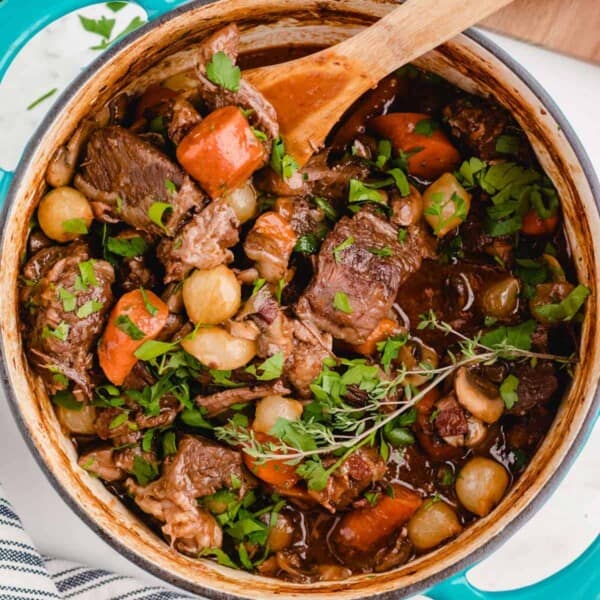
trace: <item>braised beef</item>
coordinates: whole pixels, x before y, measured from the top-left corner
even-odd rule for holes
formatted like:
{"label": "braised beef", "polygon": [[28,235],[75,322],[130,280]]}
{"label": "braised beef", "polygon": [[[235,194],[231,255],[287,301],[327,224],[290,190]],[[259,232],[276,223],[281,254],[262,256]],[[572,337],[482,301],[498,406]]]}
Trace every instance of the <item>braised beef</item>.
{"label": "braised beef", "polygon": [[[192,211],[201,209],[205,202],[203,194],[190,177],[164,154],[134,134],[119,126],[110,126],[93,131],[88,141],[80,173],[75,179],[75,185],[91,200],[96,218],[102,221],[114,222],[122,220],[133,227],[152,234],[173,236]],[[158,202],[166,203],[170,207],[162,213],[157,213],[152,221],[150,208]],[[162,216],[162,227],[158,222],[158,216]]]}
{"label": "braised beef", "polygon": [[231,406],[256,400],[271,395],[287,395],[291,391],[285,387],[280,380],[273,382],[275,383],[229,389],[209,395],[199,395],[194,398],[195,403],[200,407],[205,409],[205,415],[210,418],[220,414],[228,410]]}
{"label": "braised beef", "polygon": [[[352,218],[344,217],[339,220],[334,229],[325,239],[320,249],[316,276],[298,302],[296,312],[301,318],[312,321],[321,329],[330,333],[336,338],[354,344],[361,344],[391,308],[400,285],[419,268],[422,258],[432,255],[431,246],[422,231],[416,228],[411,228],[405,241],[400,243],[397,238],[397,230],[384,219],[364,209]],[[341,310],[333,305],[341,293],[346,296],[349,307]],[[387,247],[391,252],[390,256],[379,256],[369,250]],[[348,240],[354,240],[344,250],[334,253],[335,249]]]}
{"label": "braised beef", "polygon": [[224,488],[231,489],[235,487],[234,482],[241,482],[237,492],[241,498],[254,483],[243,467],[240,453],[217,444],[201,437],[186,435],[179,440],[177,454],[167,457],[163,463],[161,477],[146,486],[137,485],[131,478],[126,483],[128,491],[142,510],[164,523],[161,530],[171,540],[171,544],[181,552],[194,556],[203,549],[220,547],[222,543],[222,532],[214,517],[208,512],[199,507],[197,500]]}
{"label": "braised beef", "polygon": [[466,434],[468,430],[467,420],[464,409],[458,403],[454,395],[446,397],[437,403],[433,421],[436,432],[440,437],[457,436]]}
{"label": "braised beef", "polygon": [[519,380],[517,390],[518,402],[508,411],[510,414],[523,415],[534,407],[538,405],[547,403],[553,396],[558,388],[558,379],[556,375],[556,369],[553,363],[545,361],[540,361],[533,367],[527,362],[520,364],[511,371]]}
{"label": "braised beef", "polygon": [[42,249],[28,261],[23,270],[26,284],[22,289],[21,298],[28,308],[24,313],[25,326],[23,332],[31,362],[42,377],[50,394],[65,389],[64,376],[73,382],[74,390],[82,394],[82,398],[89,398],[92,386],[93,350],[102,330],[113,300],[111,286],[114,280],[114,270],[110,264],[102,260],[91,259],[88,245],[82,242],[75,242],[66,246],[53,246]]}
{"label": "braised beef", "polygon": [[229,249],[237,243],[239,238],[238,228],[239,221],[233,209],[223,200],[214,200],[205,209],[194,215],[190,221],[182,227],[173,240],[163,238],[157,249],[157,256],[164,266],[166,271],[165,283],[182,280],[192,268],[209,269],[232,261],[233,255]]}

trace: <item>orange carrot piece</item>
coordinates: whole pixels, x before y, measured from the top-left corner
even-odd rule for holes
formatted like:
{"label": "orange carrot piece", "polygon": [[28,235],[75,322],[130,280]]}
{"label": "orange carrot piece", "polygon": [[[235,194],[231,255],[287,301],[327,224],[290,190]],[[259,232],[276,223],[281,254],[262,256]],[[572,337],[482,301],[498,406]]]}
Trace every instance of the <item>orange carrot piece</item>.
{"label": "orange carrot piece", "polygon": [[393,496],[382,494],[374,506],[354,510],[348,513],[342,518],[336,536],[339,543],[363,551],[372,550],[388,536],[408,521],[422,503],[421,497],[416,493],[398,484],[392,484],[391,488]]}
{"label": "orange carrot piece", "polygon": [[145,342],[156,337],[160,332],[166,323],[169,312],[167,305],[158,297],[150,291],[133,290],[123,295],[114,307],[110,315],[108,323],[100,340],[98,347],[99,362],[107,378],[115,385],[121,385],[138,360],[135,356],[136,350]]}
{"label": "orange carrot piece", "polygon": [[395,333],[402,331],[398,324],[394,321],[390,319],[385,318],[380,320],[376,328],[372,331],[364,342],[355,346],[354,349],[357,353],[367,356],[371,355],[377,350],[377,343],[385,340]]}
{"label": "orange carrot piece", "polygon": [[558,224],[559,218],[558,214],[553,215],[544,219],[538,215],[536,211],[532,208],[524,215],[523,219],[522,230],[525,234],[534,236],[545,235],[552,233]]}
{"label": "orange carrot piece", "polygon": [[427,133],[418,133],[414,131],[416,126],[423,121],[430,120],[430,115],[418,113],[392,113],[372,119],[369,123],[369,128],[376,134],[390,140],[395,151],[409,154],[408,163],[408,170],[410,174],[429,180],[435,180],[444,173],[453,171],[460,164],[460,154],[442,130],[435,129]]}
{"label": "orange carrot piece", "polygon": [[220,197],[225,193],[241,186],[266,160],[266,154],[263,146],[254,134],[248,122],[238,107],[226,106],[212,112],[186,135],[177,148],[177,159],[184,169],[197,180],[207,193],[213,198]]}
{"label": "orange carrot piece", "polygon": [[[296,472],[296,466],[292,465],[286,464],[284,460],[268,460],[259,464],[256,459],[243,452],[243,459],[246,466],[254,475],[263,481],[278,488],[285,490],[291,488],[300,480],[300,476]],[[264,443],[269,440],[277,441],[273,436],[260,432],[255,432],[255,437],[259,442]]]}

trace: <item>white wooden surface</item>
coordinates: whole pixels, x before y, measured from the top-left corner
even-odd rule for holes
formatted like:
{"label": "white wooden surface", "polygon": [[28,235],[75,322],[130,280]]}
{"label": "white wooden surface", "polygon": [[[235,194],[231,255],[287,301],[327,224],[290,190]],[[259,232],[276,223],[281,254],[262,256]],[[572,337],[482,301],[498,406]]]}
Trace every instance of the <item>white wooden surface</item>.
{"label": "white wooden surface", "polygon": [[[499,550],[471,571],[470,580],[484,589],[495,590],[510,589],[532,583],[550,575],[575,558],[600,533],[600,426],[597,426],[584,450],[556,493],[536,515]],[[128,574],[153,583],[157,581],[115,552],[80,521],[62,501],[34,461],[17,429],[4,398],[0,396],[0,479],[39,549],[44,553]],[[44,30],[23,50],[0,87],[0,167],[14,168],[24,144],[55,98],[30,111],[25,106],[53,87],[62,89],[96,53],[88,49],[99,40],[83,31],[76,16],[71,15]],[[600,119],[598,115],[600,94],[600,68],[506,38],[489,35],[499,44],[524,65],[547,89],[567,116],[587,149],[596,171],[600,172]],[[115,31],[125,26],[134,15],[143,13],[136,7],[129,7],[118,13]],[[107,11],[99,5],[79,12],[96,18]]]}

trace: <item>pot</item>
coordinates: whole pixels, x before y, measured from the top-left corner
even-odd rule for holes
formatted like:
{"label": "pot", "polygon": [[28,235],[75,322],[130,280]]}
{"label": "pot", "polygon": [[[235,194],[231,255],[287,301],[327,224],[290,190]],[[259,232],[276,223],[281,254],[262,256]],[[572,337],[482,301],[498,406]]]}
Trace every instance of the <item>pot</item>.
{"label": "pot", "polygon": [[[66,502],[102,537],[125,556],[159,577],[193,592],[214,598],[337,597],[341,600],[370,597],[403,597],[420,591],[481,559],[529,517],[557,485],[586,439],[600,400],[597,388],[600,371],[599,298],[600,250],[599,186],[584,150],[552,101],[532,78],[495,46],[476,33],[461,34],[415,62],[469,92],[493,96],[513,113],[527,134],[541,164],[561,195],[567,234],[580,281],[591,288],[582,329],[580,357],[573,380],[548,435],[524,473],[498,507],[487,517],[479,520],[448,545],[392,571],[374,575],[359,575],[343,581],[303,585],[263,578],[178,554],[134,515],[98,481],[77,466],[75,449],[62,431],[41,382],[29,368],[23,352],[17,306],[17,279],[27,236],[29,220],[45,188],[44,169],[57,148],[71,136],[81,119],[121,90],[140,91],[166,73],[175,73],[194,64],[194,45],[223,24],[236,21],[242,33],[241,52],[289,44],[330,45],[353,34],[394,8],[394,2],[382,0],[227,0],[215,2],[197,0],[164,15],[110,49],[83,72],[58,101],[27,148],[14,177],[3,212],[4,222],[1,242],[0,287],[3,291],[0,318],[3,385],[18,423],[40,465]],[[87,0],[57,0],[50,6],[41,0],[29,0],[27,14],[9,0],[0,9],[5,27],[0,40],[0,78],[14,53],[32,33],[67,10],[91,3]],[[140,0],[152,18],[171,7],[176,0]],[[452,590],[470,590],[464,579],[452,581]],[[564,574],[565,594],[572,592],[574,583]],[[580,569],[594,559],[590,554],[575,566]],[[10,175],[0,173],[0,193]],[[579,590],[586,575],[578,578]]]}

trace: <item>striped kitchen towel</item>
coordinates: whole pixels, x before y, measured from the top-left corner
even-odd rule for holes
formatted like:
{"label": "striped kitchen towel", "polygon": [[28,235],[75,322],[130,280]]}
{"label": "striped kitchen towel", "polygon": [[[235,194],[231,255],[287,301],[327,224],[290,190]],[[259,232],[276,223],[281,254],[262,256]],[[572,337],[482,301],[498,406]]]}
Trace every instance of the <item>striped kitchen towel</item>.
{"label": "striped kitchen towel", "polygon": [[40,555],[22,526],[20,519],[7,499],[0,483],[0,600],[44,600],[48,599],[97,600],[192,600],[192,597],[157,587],[150,587],[127,577]]}

